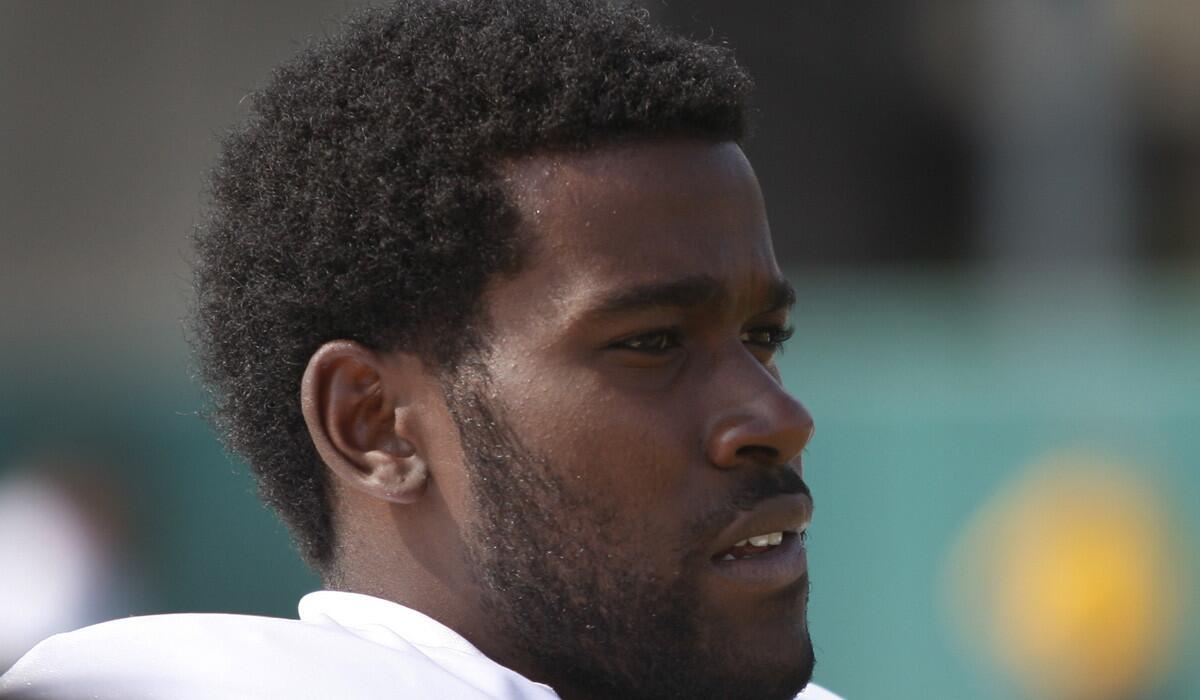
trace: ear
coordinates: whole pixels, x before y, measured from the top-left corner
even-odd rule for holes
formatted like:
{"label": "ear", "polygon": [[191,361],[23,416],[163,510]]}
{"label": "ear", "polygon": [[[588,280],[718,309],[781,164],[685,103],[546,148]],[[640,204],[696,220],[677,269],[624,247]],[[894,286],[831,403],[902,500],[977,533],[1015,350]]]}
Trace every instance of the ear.
{"label": "ear", "polygon": [[340,340],[325,343],[310,358],[302,380],[301,393],[302,412],[310,435],[319,455],[335,477],[345,485],[379,499],[396,503],[413,503],[423,494],[429,470],[417,443],[413,422],[419,413],[404,394],[403,387],[416,384],[421,378],[415,375],[407,382],[406,373],[423,372],[422,363],[414,356],[384,357],[356,342]]}

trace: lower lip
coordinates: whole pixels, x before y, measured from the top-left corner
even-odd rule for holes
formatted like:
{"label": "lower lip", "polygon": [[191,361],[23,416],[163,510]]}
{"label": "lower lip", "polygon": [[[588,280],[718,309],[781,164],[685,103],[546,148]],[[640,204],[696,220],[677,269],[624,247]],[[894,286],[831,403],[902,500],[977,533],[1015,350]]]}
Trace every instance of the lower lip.
{"label": "lower lip", "polygon": [[800,537],[794,533],[787,533],[781,543],[770,550],[749,558],[730,560],[713,560],[712,566],[717,575],[741,586],[765,590],[772,590],[784,587],[804,576],[807,571],[806,547]]}

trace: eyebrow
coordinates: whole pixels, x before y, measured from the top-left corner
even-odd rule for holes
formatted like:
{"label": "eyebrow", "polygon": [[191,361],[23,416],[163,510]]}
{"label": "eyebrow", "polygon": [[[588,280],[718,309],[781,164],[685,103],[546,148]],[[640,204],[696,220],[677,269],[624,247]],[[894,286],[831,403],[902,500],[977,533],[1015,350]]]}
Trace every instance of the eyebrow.
{"label": "eyebrow", "polygon": [[[602,299],[590,312],[600,315],[613,315],[657,308],[692,308],[704,305],[716,305],[727,303],[730,295],[727,288],[712,276],[701,274],[663,283],[654,283],[620,290]],[[776,278],[770,281],[767,296],[768,303],[762,311],[772,311],[791,308],[795,302],[794,288],[784,279]]]}

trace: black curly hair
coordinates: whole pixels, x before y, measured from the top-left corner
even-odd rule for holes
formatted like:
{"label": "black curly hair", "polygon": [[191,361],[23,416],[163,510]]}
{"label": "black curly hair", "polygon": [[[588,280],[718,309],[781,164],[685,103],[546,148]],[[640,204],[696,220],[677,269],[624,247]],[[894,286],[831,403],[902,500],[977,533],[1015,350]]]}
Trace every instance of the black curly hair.
{"label": "black curly hair", "polygon": [[728,49],[675,36],[650,24],[644,10],[592,0],[403,0],[384,10],[368,10],[348,20],[341,36],[321,40],[275,72],[266,87],[253,95],[251,118],[228,137],[209,181],[210,213],[197,231],[193,335],[200,373],[213,395],[213,419],[231,449],[249,461],[264,499],[288,524],[304,558],[319,572],[326,571],[334,553],[325,471],[308,435],[298,399],[301,376],[312,353],[327,340],[351,339],[377,349],[413,351],[439,370],[452,371],[486,339],[480,296],[491,275],[519,271],[523,259],[514,210],[499,182],[497,164],[535,152],[579,152],[621,142],[678,136],[737,141],[745,137],[751,81]]}

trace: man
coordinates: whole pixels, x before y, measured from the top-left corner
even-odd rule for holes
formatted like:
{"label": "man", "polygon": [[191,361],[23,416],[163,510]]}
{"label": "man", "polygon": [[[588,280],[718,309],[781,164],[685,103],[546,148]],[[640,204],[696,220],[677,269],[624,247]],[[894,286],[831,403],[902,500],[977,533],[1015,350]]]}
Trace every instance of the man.
{"label": "man", "polygon": [[798,459],[814,428],[809,414],[781,388],[773,357],[787,337],[792,293],[776,265],[759,185],[742,151],[750,80],[726,50],[665,34],[636,11],[587,0],[410,0],[354,20],[343,36],[308,50],[255,96],[255,117],[228,140],[212,181],[213,213],[198,238],[197,337],[203,374],[214,391],[217,423],[257,473],[263,496],[282,516],[328,589],[301,600],[299,621],[220,615],[178,615],[117,621],[51,639],[20,662],[0,687],[56,697],[792,698],[832,697],[809,683],[814,661],[806,620],[808,585],[803,538],[813,508]]}

